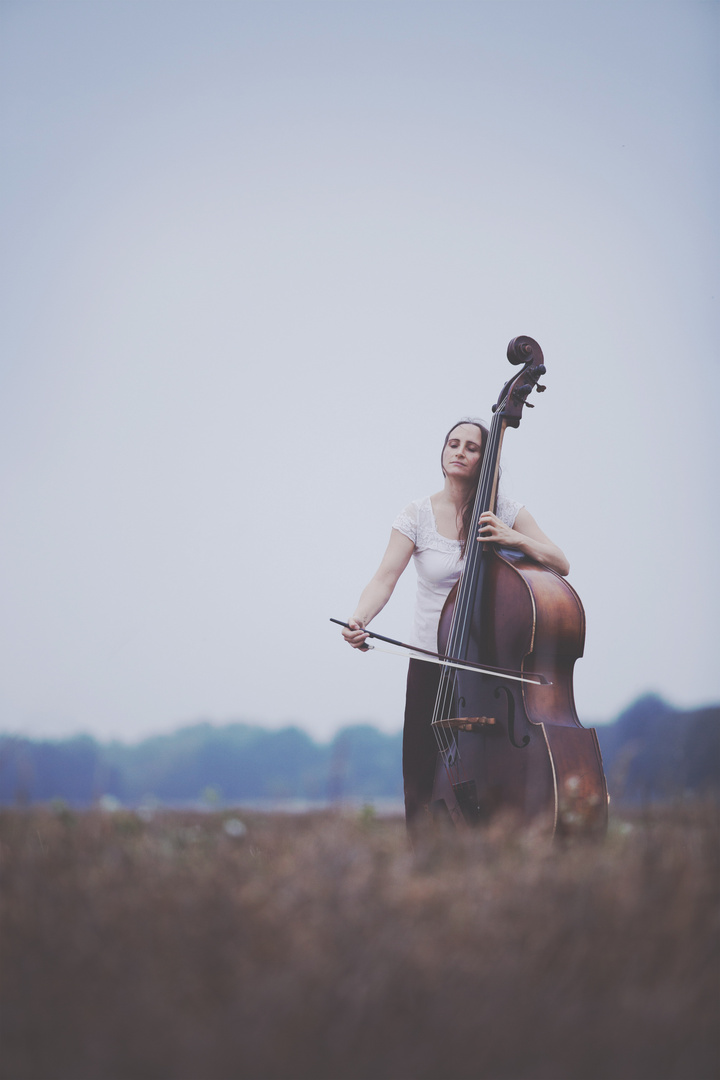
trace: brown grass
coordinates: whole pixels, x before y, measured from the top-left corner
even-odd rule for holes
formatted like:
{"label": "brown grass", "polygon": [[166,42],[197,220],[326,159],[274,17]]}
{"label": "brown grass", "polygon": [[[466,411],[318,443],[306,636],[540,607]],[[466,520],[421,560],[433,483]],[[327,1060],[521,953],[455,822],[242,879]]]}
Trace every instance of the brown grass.
{"label": "brown grass", "polygon": [[[0,814],[2,994],[0,1006],[2,1080],[523,1080],[712,1080],[718,1066],[718,819],[712,805],[659,808],[612,824],[607,842],[561,848],[502,826],[443,841],[429,839],[410,853],[400,821],[338,813],[303,816],[165,813],[146,821],[129,812],[7,811]],[[248,828],[244,836],[229,835],[223,823],[239,816]]]}

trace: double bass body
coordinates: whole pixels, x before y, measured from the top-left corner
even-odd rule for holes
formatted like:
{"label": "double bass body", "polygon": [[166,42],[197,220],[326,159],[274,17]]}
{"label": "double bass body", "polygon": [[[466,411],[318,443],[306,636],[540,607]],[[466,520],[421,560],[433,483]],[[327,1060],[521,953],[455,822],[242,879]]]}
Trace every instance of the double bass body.
{"label": "double bass body", "polygon": [[[435,817],[449,817],[459,829],[486,820],[500,810],[522,821],[543,820],[554,835],[603,834],[607,824],[607,789],[596,732],[580,725],[575,706],[572,681],[574,663],[584,653],[585,613],[578,595],[563,577],[515,551],[484,543],[470,581],[461,579],[446,601],[438,631],[439,654],[450,655],[517,676],[456,671],[449,678],[434,721],[439,748],[431,809]],[[462,605],[463,630],[458,631],[458,607]],[[494,497],[496,478],[487,487]]]}

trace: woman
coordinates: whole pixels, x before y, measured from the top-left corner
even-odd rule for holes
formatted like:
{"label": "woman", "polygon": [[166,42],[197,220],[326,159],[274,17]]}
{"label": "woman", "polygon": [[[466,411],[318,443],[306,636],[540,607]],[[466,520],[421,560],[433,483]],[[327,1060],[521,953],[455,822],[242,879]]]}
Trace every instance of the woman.
{"label": "woman", "polygon": [[[410,504],[393,522],[390,540],[379,568],[362,593],[356,609],[342,635],[353,648],[362,648],[367,637],[364,629],[388,601],[399,578],[413,556],[418,574],[418,591],[412,644],[436,652],[439,620],[445,599],[462,572],[465,546],[488,433],[487,428],[477,419],[462,419],[447,434],[441,456],[444,485],[440,492]],[[412,659],[409,666],[403,740],[403,768],[406,820],[412,827],[431,800],[437,749],[431,721],[441,669],[434,664]],[[564,554],[543,532],[523,505],[499,494],[495,513],[484,512],[479,519],[478,541],[489,541],[505,548],[513,548],[564,576],[570,571]]]}

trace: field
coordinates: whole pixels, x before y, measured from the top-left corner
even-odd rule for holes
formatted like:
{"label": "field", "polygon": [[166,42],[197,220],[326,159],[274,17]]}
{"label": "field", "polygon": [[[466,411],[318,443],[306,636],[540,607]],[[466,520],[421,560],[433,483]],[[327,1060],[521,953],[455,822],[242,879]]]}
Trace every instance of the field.
{"label": "field", "polygon": [[424,837],[411,852],[400,819],[379,819],[369,811],[290,815],[101,812],[74,813],[65,807],[0,812],[1,923],[0,1076],[5,1080],[502,1080],[713,1080],[717,1076],[720,987],[717,806],[698,803],[660,806],[614,817],[606,842],[551,846],[541,836],[500,823],[466,837]]}

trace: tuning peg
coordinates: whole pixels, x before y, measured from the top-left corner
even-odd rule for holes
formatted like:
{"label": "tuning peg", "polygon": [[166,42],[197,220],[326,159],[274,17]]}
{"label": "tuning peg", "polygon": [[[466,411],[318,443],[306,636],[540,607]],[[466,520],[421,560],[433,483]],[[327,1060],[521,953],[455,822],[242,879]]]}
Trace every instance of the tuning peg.
{"label": "tuning peg", "polygon": [[531,383],[526,383],[515,390],[513,394],[515,401],[522,402],[530,407],[534,407],[527,401],[528,395],[532,392],[533,386]]}
{"label": "tuning peg", "polygon": [[538,392],[543,392],[547,389],[545,385],[537,384],[536,388]]}

